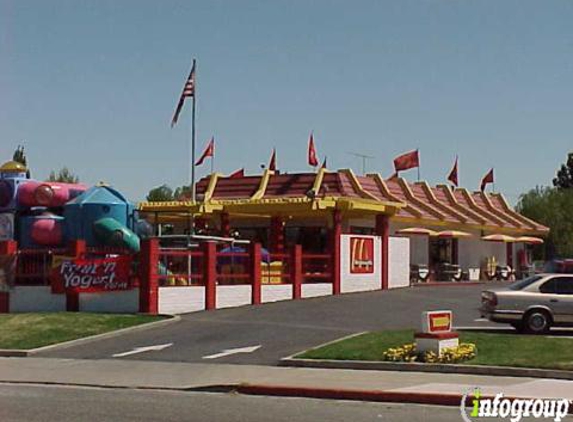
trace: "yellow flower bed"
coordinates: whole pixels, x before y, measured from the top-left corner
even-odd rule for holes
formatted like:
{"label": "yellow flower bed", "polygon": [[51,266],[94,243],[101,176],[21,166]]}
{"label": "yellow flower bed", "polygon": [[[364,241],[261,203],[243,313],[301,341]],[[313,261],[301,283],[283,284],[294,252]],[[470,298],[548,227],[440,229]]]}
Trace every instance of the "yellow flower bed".
{"label": "yellow flower bed", "polygon": [[477,348],[475,344],[471,343],[460,343],[458,347],[449,348],[442,351],[442,356],[438,356],[438,354],[430,351],[423,353],[419,353],[416,349],[415,343],[411,343],[395,348],[390,348],[383,353],[383,360],[395,362],[414,362],[437,363],[457,363],[472,359],[476,356]]}

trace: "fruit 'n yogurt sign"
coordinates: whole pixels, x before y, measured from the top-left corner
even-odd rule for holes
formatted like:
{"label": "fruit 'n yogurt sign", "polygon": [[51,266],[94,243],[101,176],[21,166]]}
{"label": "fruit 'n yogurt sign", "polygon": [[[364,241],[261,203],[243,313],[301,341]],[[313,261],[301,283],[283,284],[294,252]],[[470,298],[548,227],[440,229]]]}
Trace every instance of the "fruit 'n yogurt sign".
{"label": "fruit 'n yogurt sign", "polygon": [[55,265],[52,271],[52,279],[55,291],[72,291],[80,293],[129,290],[133,287],[130,278],[131,257],[127,256],[97,259],[63,259]]}

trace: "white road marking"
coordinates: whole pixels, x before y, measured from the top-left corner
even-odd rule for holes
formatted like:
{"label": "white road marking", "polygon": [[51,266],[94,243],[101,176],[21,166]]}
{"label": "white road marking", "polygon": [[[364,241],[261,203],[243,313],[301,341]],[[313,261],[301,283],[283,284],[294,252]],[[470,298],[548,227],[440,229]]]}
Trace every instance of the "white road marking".
{"label": "white road marking", "polygon": [[478,318],[473,320],[475,321],[473,322],[486,322],[490,321],[486,318]]}
{"label": "white road marking", "polygon": [[203,356],[203,359],[215,359],[235,354],[242,353],[251,353],[261,348],[261,345],[255,345],[257,346],[253,346],[231,349],[226,349],[219,353],[214,354],[205,356]]}
{"label": "white road marking", "polygon": [[167,348],[172,346],[174,344],[172,343],[168,343],[166,344],[156,345],[140,347],[137,347],[129,351],[120,353],[113,354],[112,357],[122,357],[145,352],[152,351],[159,351]]}

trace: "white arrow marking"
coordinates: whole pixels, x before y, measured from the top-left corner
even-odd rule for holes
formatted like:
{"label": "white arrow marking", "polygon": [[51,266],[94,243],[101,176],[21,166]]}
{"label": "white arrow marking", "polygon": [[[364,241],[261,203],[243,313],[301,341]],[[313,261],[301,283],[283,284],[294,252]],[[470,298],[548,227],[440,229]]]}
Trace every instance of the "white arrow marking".
{"label": "white arrow marking", "polygon": [[246,347],[240,348],[230,349],[226,349],[219,353],[214,354],[205,356],[204,355],[203,359],[215,359],[235,354],[242,353],[251,353],[257,350],[261,347],[261,345],[257,345],[255,346]]}
{"label": "white arrow marking", "polygon": [[122,357],[149,351],[159,351],[172,346],[174,344],[172,343],[166,343],[168,344],[155,345],[151,346],[137,347],[130,351],[114,354],[113,353],[112,357]]}

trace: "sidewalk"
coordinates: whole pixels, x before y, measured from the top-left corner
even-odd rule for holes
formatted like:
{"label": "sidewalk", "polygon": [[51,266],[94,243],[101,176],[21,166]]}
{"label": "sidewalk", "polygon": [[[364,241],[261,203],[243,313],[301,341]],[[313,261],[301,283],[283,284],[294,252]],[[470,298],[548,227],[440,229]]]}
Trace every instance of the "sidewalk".
{"label": "sidewalk", "polygon": [[449,374],[330,369],[276,367],[268,366],[163,362],[130,360],[87,360],[36,358],[0,358],[0,382],[62,384],[100,387],[190,390],[197,389],[227,389],[249,394],[281,395],[380,401],[399,401],[444,404],[459,404],[460,396],[479,387],[484,396],[502,393],[507,397],[520,398],[565,398],[573,400],[573,381],[542,379]]}

